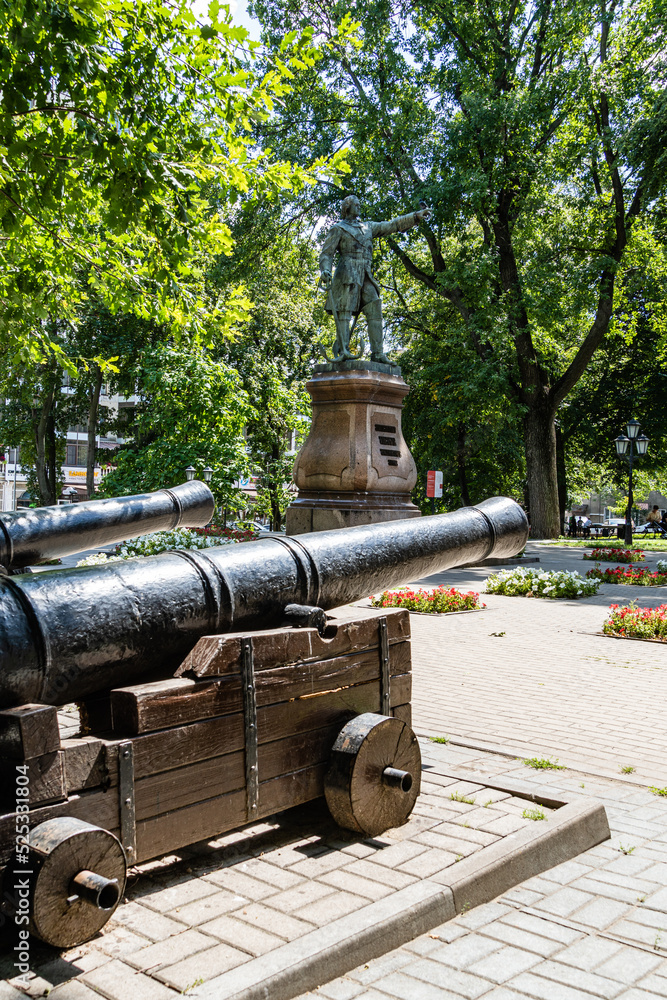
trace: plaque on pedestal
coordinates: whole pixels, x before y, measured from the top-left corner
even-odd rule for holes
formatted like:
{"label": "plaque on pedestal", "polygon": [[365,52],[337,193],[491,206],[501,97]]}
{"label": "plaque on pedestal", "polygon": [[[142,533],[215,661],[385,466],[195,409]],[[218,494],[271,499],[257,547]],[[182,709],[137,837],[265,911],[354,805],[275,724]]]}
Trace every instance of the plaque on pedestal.
{"label": "plaque on pedestal", "polygon": [[410,494],[418,478],[415,463],[402,435],[401,412],[409,388],[396,366],[360,361],[346,361],[317,365],[306,387],[312,399],[313,419],[309,435],[295,461],[293,476],[299,493],[286,512],[286,529],[288,535],[419,516],[421,512],[411,501]]}

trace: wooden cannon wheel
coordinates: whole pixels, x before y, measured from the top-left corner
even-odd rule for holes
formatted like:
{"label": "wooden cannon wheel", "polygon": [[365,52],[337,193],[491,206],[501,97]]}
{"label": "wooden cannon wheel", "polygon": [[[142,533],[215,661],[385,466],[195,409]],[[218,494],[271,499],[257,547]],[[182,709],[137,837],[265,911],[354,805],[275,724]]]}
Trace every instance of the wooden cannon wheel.
{"label": "wooden cannon wheel", "polygon": [[330,768],[325,778],[325,794],[328,807],[335,821],[342,827],[372,836],[406,823],[420,790],[421,756],[417,739],[410,727],[397,719],[366,712],[351,720],[341,731],[333,747]]}
{"label": "wooden cannon wheel", "polygon": [[71,947],[89,940],[103,927],[122,898],[125,890],[126,864],[123,848],[117,838],[109,832],[76,818],[60,817],[42,823],[31,830],[27,840],[30,850],[31,867],[35,873],[32,880],[30,906],[30,931],[49,945],[61,948]]}

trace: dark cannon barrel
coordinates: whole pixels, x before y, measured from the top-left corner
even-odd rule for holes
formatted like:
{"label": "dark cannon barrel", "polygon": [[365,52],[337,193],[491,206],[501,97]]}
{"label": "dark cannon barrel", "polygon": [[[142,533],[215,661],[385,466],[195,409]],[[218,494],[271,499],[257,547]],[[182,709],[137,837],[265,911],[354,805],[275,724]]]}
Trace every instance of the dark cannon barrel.
{"label": "dark cannon barrel", "polygon": [[182,527],[204,527],[214,514],[214,497],[205,483],[196,480],[168,489],[127,497],[86,501],[81,503],[21,510],[0,514],[0,565],[6,569],[23,568],[44,560],[58,558],[100,546],[120,542],[145,533]]}
{"label": "dark cannon barrel", "polygon": [[136,682],[148,676],[170,676],[202,635],[280,625],[287,604],[317,605],[328,610],[391,586],[491,556],[510,557],[523,549],[529,530],[524,511],[512,500],[500,497],[447,514],[340,529],[290,537],[273,537],[239,545],[215,547],[206,550],[166,552],[152,557],[116,562],[108,566],[56,570],[42,575],[0,578],[0,708],[35,701],[60,705],[105,688]]}

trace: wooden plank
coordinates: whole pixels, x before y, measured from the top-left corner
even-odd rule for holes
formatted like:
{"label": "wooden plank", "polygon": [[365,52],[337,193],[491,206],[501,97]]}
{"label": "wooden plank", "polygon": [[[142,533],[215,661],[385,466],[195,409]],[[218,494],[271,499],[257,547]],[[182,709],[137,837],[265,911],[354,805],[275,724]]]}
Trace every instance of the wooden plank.
{"label": "wooden plank", "polygon": [[[119,807],[117,790],[108,791],[96,790],[70,797],[64,802],[39,807],[28,814],[28,821],[30,829],[47,820],[62,816],[73,816],[108,830],[118,835],[119,827]],[[16,839],[17,815],[11,811],[0,816],[0,864],[5,864],[14,851]],[[18,826],[22,824],[23,818],[18,816]]]}
{"label": "wooden plank", "polygon": [[107,788],[118,784],[118,771],[116,754],[110,752],[104,740],[96,737],[89,736],[62,741],[66,787],[69,794],[96,787]]}
{"label": "wooden plank", "polygon": [[[246,821],[245,791],[239,790],[180,809],[167,814],[142,821],[137,824],[137,850],[139,861],[144,861],[199,841],[214,837],[244,825]],[[258,819],[268,816],[319,797],[323,794],[323,782],[328,763],[321,763],[259,784],[260,790]]]}
{"label": "wooden plank", "polygon": [[[135,773],[137,778],[243,749],[244,743],[243,715],[239,712],[135,737],[133,741]],[[260,744],[284,737],[337,725],[341,727],[354,715],[368,711],[378,712],[380,703],[379,680],[340,691],[330,692],[272,706],[264,706],[258,710],[258,735]],[[392,678],[391,705],[404,704],[410,700],[411,674],[402,674]],[[118,745],[119,740],[107,742],[108,752]]]}
{"label": "wooden plank", "polygon": [[57,709],[52,706],[35,703],[30,703],[20,706],[0,711],[0,758],[21,761],[51,753],[60,749],[60,736],[57,717]]}
{"label": "wooden plank", "polygon": [[393,716],[406,724],[407,726],[412,727],[412,709],[411,704],[404,704],[393,708],[392,713]]}
{"label": "wooden plank", "polygon": [[[62,751],[56,751],[23,761],[20,765],[28,779],[29,798],[27,800],[31,808],[52,802],[63,801],[66,797],[63,760]],[[11,809],[16,799],[17,761],[0,760],[0,795],[3,802]]]}
{"label": "wooden plank", "polygon": [[[298,629],[284,628],[202,637],[177,670],[175,676],[191,675],[196,677],[217,676],[238,672],[240,668],[241,642],[243,637],[252,637],[256,672],[295,663],[304,663],[328,659],[378,646],[378,618],[366,616],[359,619],[331,621],[327,637],[321,637],[316,629]],[[407,641],[410,637],[409,613],[403,609],[387,609],[388,636],[390,643]]]}
{"label": "wooden plank", "polygon": [[[245,783],[244,752],[238,751],[139,779],[136,784],[136,820],[143,820],[243,788]],[[266,781],[301,768],[328,761],[332,747],[341,727],[334,725],[324,729],[288,737],[262,745],[259,749],[259,781]]]}
{"label": "wooden plank", "polygon": [[[242,711],[240,675],[229,675],[220,678],[198,681],[186,678],[171,679],[115,689],[111,693],[113,728],[116,734],[136,735],[211,717]],[[379,653],[378,648],[312,663],[300,663],[258,672],[256,676],[256,699],[258,707],[370,681],[379,676]],[[411,664],[410,642],[401,642],[393,645],[390,652],[390,672],[395,675],[409,672]]]}

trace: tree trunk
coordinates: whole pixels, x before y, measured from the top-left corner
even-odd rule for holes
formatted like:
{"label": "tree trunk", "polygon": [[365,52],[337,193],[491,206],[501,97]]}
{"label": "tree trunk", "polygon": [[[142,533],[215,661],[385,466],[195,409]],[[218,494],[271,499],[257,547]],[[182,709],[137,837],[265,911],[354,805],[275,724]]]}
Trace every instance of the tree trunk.
{"label": "tree trunk", "polygon": [[463,504],[470,507],[471,503],[467,480],[467,473],[465,455],[466,429],[465,424],[459,424],[457,434],[457,452],[456,457],[460,490]]}
{"label": "tree trunk", "polygon": [[35,444],[35,465],[41,505],[51,505],[56,503],[55,486],[49,467],[49,460],[55,450],[52,446],[52,439],[54,435],[53,407],[55,394],[55,390],[45,390],[42,397],[41,408],[36,415],[36,421],[34,426]]}
{"label": "tree trunk", "polygon": [[565,460],[565,452],[562,432],[560,427],[556,427],[557,471],[559,506],[559,517],[560,533],[564,533],[565,521],[565,512],[567,505],[567,482]]}
{"label": "tree trunk", "polygon": [[95,491],[94,473],[96,454],[96,442],[100,395],[102,383],[102,371],[99,366],[94,365],[94,378],[89,388],[89,405],[87,431],[86,481],[88,499],[93,498]]}
{"label": "tree trunk", "polygon": [[541,539],[558,537],[559,531],[559,502],[554,414],[551,408],[544,401],[542,405],[532,406],[525,420],[524,431],[527,470],[527,482],[529,502],[530,530],[531,538]]}

